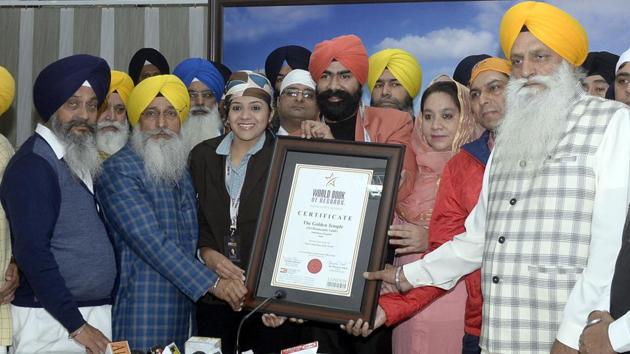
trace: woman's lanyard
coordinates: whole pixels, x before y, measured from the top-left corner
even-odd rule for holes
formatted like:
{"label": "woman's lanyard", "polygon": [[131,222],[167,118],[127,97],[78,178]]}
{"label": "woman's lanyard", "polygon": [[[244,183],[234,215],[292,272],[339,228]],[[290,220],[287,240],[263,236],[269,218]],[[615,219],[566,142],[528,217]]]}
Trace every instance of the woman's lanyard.
{"label": "woman's lanyard", "polygon": [[233,174],[230,157],[228,156],[225,162],[225,182],[230,198],[230,225],[228,233],[225,239],[224,252],[226,257],[231,261],[236,262],[240,262],[240,236],[237,230],[237,224],[240,202],[240,196],[242,188],[242,183],[238,189],[229,193],[230,184]]}

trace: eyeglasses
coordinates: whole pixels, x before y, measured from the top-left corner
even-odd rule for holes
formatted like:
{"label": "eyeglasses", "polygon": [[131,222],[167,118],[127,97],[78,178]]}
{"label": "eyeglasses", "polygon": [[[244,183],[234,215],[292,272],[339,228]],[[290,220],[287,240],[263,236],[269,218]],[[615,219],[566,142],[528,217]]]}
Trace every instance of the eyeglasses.
{"label": "eyeglasses", "polygon": [[212,91],[206,90],[204,91],[189,91],[189,95],[192,100],[196,99],[200,97],[204,99],[209,99],[214,97]]}
{"label": "eyeglasses", "polygon": [[307,89],[303,90],[297,89],[285,89],[282,93],[282,95],[287,96],[294,98],[296,98],[301,94],[304,99],[314,99],[315,97],[315,93],[313,90]]}
{"label": "eyeglasses", "polygon": [[159,111],[154,109],[147,109],[149,110],[145,110],[142,114],[143,117],[150,120],[157,120],[160,116],[164,116],[165,118],[169,120],[178,119],[179,117],[179,113],[174,109],[168,109],[162,112]]}

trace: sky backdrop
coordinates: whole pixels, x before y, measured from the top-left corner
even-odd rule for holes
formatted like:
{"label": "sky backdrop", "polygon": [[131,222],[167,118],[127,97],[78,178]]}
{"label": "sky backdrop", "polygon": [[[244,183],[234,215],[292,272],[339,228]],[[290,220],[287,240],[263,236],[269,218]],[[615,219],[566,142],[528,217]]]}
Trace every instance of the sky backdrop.
{"label": "sky backdrop", "polygon": [[[224,9],[224,63],[233,70],[247,69],[258,70],[264,68],[264,62],[268,54],[277,47],[292,44],[301,45],[311,50],[320,41],[344,34],[356,33],[363,41],[369,55],[386,48],[402,48],[412,53],[420,62],[423,72],[423,90],[433,77],[441,73],[451,74],[459,61],[467,55],[483,53],[502,56],[498,39],[499,22],[504,12],[517,1],[437,1],[414,3],[325,5],[262,7],[229,7]],[[619,55],[630,46],[627,0],[554,0],[549,2],[567,11],[580,21],[588,33],[591,51],[607,50]]]}

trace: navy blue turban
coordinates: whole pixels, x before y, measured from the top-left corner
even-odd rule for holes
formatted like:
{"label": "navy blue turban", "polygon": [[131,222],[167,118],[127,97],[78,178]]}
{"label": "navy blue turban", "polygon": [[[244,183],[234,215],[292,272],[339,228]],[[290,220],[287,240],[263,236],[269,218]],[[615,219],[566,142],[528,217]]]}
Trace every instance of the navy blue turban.
{"label": "navy blue turban", "polygon": [[72,97],[85,81],[89,83],[97,97],[99,106],[103,103],[107,95],[111,78],[110,67],[104,59],[90,55],[80,54],[67,57],[54,62],[43,69],[35,81],[33,91],[34,104],[42,119],[46,121],[71,97]]}
{"label": "navy blue turban", "polygon": [[162,75],[169,74],[170,72],[170,68],[168,63],[165,57],[157,50],[153,48],[142,48],[135,53],[131,59],[129,64],[128,73],[134,82],[135,85],[137,85],[139,81],[140,72],[144,66],[146,61],[156,66],[159,70]]}
{"label": "navy blue turban", "polygon": [[460,61],[455,70],[452,77],[454,80],[467,87],[469,84],[472,70],[476,64],[485,59],[490,58],[490,55],[484,54],[479,54],[477,55],[471,55],[466,57]]}
{"label": "navy blue turban", "polygon": [[232,74],[232,72],[230,68],[223,64],[219,62],[210,60],[211,63],[218,69],[222,76],[225,82],[229,81],[229,79]]}
{"label": "navy blue turban", "polygon": [[207,60],[200,58],[190,58],[184,60],[175,67],[173,74],[180,78],[187,87],[189,87],[193,79],[196,78],[208,87],[212,92],[217,102],[221,100],[225,83],[222,75],[216,67]]}
{"label": "navy blue turban", "polygon": [[293,69],[299,69],[308,70],[311,53],[312,52],[302,46],[290,45],[278,48],[271,52],[267,58],[265,64],[265,73],[271,84],[275,88],[277,78],[282,67],[285,62]]}

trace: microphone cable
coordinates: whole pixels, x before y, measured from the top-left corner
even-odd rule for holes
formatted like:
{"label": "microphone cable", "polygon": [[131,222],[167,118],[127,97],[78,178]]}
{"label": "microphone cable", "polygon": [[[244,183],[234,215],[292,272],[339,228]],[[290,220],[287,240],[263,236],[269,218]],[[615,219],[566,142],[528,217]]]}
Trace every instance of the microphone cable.
{"label": "microphone cable", "polygon": [[239,323],[237,331],[236,341],[235,348],[235,354],[239,354],[239,343],[241,330],[244,323],[252,314],[259,310],[268,303],[272,300],[277,299],[282,299],[286,297],[286,293],[282,290],[276,290],[273,295],[267,298],[262,302],[243,317]]}

